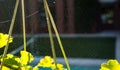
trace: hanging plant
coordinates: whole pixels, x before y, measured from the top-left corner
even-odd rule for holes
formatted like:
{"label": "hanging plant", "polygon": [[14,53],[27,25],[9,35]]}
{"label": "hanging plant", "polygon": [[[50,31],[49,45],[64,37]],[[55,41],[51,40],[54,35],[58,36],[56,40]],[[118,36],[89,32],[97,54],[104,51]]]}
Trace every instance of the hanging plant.
{"label": "hanging plant", "polygon": [[[67,60],[67,58],[64,51],[60,38],[56,27],[52,16],[50,11],[46,0],[43,0],[45,9],[47,23],[48,25],[48,29],[50,37],[51,46],[52,48],[53,58],[49,57],[51,56],[46,56],[38,62],[39,63],[35,66],[34,67],[28,64],[31,63],[34,59],[34,58],[32,54],[30,52],[26,51],[27,47],[26,49],[26,36],[25,19],[24,4],[24,0],[21,0],[22,15],[23,31],[23,39],[24,49],[20,51],[20,57],[10,54],[7,54],[7,50],[8,50],[9,43],[12,43],[13,41],[13,39],[11,35],[12,35],[12,31],[13,29],[16,16],[17,10],[19,4],[19,0],[16,0],[15,8],[13,13],[13,17],[12,18],[10,27],[9,32],[10,33],[6,34],[0,33],[0,48],[4,47],[5,46],[4,50],[3,55],[0,56],[0,61],[1,65],[0,66],[0,70],[68,70],[66,69],[70,70],[70,68],[69,64]],[[51,28],[50,23],[50,22],[52,23],[51,26],[52,25],[56,35],[62,52],[66,63],[67,69],[61,64],[56,62],[56,55],[55,51],[54,44],[52,36]]]}
{"label": "hanging plant", "polygon": [[[20,56],[22,57],[15,56],[11,54],[7,54],[4,58],[4,64],[3,62],[2,70],[12,70],[10,69],[15,70],[40,70],[38,69],[43,70],[56,70],[56,68],[53,58],[52,58],[49,56],[45,56],[44,58],[40,59],[40,60],[37,65],[33,67],[29,65],[28,64],[32,62],[34,59],[33,55],[29,52],[22,50],[20,52]],[[0,42],[0,48],[4,47],[7,43],[6,44],[8,37],[8,35],[6,34],[0,33],[0,40],[1,44]],[[62,64],[58,63],[57,64],[57,70],[67,70]],[[12,43],[13,39],[14,38],[10,37],[9,43]],[[0,62],[2,62],[3,60],[2,56],[0,56]]]}

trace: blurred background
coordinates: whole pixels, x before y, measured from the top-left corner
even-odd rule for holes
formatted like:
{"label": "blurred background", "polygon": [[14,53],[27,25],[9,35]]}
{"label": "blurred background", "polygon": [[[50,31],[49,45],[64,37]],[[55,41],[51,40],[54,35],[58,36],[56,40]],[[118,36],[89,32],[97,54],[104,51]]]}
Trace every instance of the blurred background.
{"label": "blurred background", "polygon": [[[94,67],[90,69],[92,70],[98,70],[100,66],[101,63],[108,60],[109,59],[116,59],[120,60],[120,54],[119,56],[120,50],[120,43],[119,45],[120,39],[120,1],[118,0],[47,0],[52,14],[56,24],[59,33],[67,56],[71,66],[76,67],[81,67],[85,68],[80,70],[87,70],[87,66],[88,67]],[[48,31],[45,12],[42,0],[25,0],[25,13],[27,40],[27,50],[31,52],[35,57],[36,61],[35,60],[33,64],[38,61],[38,59],[42,57],[43,56],[48,55],[52,56],[52,54],[49,39]],[[12,17],[15,4],[16,0],[0,0],[0,32],[4,33],[8,33]],[[22,27],[21,8],[21,4],[19,4],[19,6],[15,23],[13,31],[14,42],[10,45],[8,52],[15,54],[19,56],[19,51],[24,48],[23,47],[23,39],[22,32],[23,28]],[[60,49],[55,35],[54,35],[53,35],[55,43],[55,47],[58,59],[58,62],[64,63],[63,57]],[[1,49],[0,50],[0,54],[2,54],[4,48],[3,48]],[[54,30],[53,29],[53,34],[54,34]]]}

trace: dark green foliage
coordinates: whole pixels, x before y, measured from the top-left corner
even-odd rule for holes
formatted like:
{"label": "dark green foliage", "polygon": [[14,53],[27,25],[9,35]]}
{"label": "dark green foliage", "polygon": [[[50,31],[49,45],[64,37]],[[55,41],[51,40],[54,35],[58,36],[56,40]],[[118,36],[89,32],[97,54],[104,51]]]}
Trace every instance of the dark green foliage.
{"label": "dark green foliage", "polygon": [[[6,57],[4,59],[4,64],[3,65],[8,67],[14,70],[17,70],[21,65],[18,61],[14,60],[19,57],[14,56],[10,58]],[[0,59],[1,61],[1,56]]]}

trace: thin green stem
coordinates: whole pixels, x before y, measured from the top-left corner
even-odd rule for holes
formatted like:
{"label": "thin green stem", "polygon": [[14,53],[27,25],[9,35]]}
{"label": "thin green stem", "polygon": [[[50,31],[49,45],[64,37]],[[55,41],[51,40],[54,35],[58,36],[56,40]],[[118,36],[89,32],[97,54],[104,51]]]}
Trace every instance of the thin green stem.
{"label": "thin green stem", "polygon": [[22,17],[23,29],[23,37],[24,47],[24,51],[26,51],[26,32],[25,28],[26,30],[25,21],[25,13],[24,4],[24,0],[21,0],[22,12]]}
{"label": "thin green stem", "polygon": [[0,70],[2,70],[2,67],[4,63],[4,59],[6,55],[8,50],[9,42],[10,36],[11,38],[13,28],[14,26],[16,15],[19,3],[19,0],[16,0],[16,2],[13,15],[10,27],[9,31],[8,35],[9,34],[7,41],[7,45],[5,47],[2,58],[3,58],[2,62],[1,60]]}

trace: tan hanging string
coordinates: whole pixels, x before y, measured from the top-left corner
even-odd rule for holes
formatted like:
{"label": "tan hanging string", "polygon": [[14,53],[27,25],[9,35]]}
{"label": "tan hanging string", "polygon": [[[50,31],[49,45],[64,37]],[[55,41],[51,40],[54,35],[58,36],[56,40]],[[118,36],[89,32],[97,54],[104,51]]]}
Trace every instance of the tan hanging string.
{"label": "tan hanging string", "polygon": [[24,47],[24,51],[26,51],[26,32],[25,19],[25,13],[24,4],[24,0],[21,0],[22,12],[22,17],[23,29],[23,37]]}
{"label": "tan hanging string", "polygon": [[[65,53],[61,40],[58,32],[54,21],[49,8],[48,5],[47,1],[45,0],[43,0],[44,4],[45,4],[46,10],[49,16],[51,23],[56,35],[58,42],[62,52],[65,62],[67,66],[67,69],[70,70],[70,66]],[[54,53],[54,52],[53,51],[53,53]]]}
{"label": "tan hanging string", "polygon": [[46,17],[48,28],[49,35],[50,39],[51,46],[53,57],[55,64],[56,70],[57,68],[57,67],[56,54],[54,44],[53,36],[52,35],[52,31],[51,27],[50,20],[47,10],[47,8],[45,4],[45,3],[44,1],[44,5]]}
{"label": "tan hanging string", "polygon": [[16,2],[13,14],[12,20],[10,26],[8,35],[10,35],[8,37],[7,44],[4,49],[4,50],[1,63],[0,68],[0,70],[2,70],[2,67],[4,63],[4,59],[7,53],[9,44],[8,42],[9,42],[10,37],[12,34],[13,29],[16,17],[16,15],[19,3],[19,0],[16,0]]}

